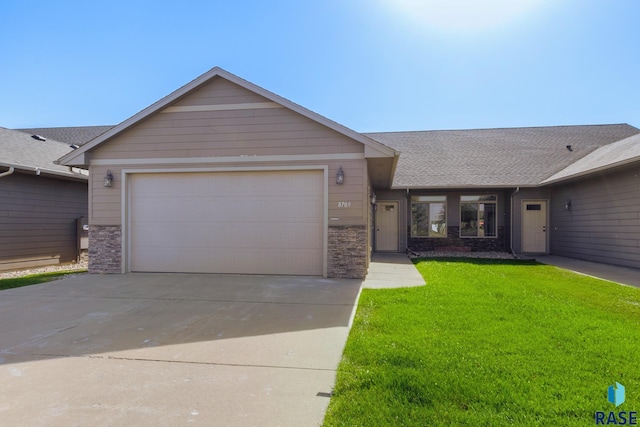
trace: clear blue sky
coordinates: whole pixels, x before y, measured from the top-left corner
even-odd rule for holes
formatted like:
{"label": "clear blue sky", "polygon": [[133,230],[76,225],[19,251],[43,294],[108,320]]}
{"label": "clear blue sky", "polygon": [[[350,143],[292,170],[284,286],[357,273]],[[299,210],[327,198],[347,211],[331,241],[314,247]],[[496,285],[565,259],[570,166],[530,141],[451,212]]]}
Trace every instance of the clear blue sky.
{"label": "clear blue sky", "polygon": [[216,65],[359,132],[619,123],[628,123],[640,127],[640,0],[333,0],[121,1],[13,0],[0,3],[0,126],[10,128],[117,124]]}

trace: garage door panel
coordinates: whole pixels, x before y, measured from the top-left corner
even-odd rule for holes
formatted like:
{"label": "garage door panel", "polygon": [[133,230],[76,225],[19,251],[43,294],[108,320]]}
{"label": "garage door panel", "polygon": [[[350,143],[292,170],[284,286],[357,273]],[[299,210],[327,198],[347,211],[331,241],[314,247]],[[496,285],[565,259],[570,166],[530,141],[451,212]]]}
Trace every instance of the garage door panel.
{"label": "garage door panel", "polygon": [[266,172],[244,172],[137,174],[131,176],[130,195],[129,247],[131,271],[144,271],[319,275],[323,274],[324,232],[324,179],[322,171],[272,171]]}
{"label": "garage door panel", "polygon": [[211,273],[210,265],[225,265],[225,274],[283,274],[283,268],[291,275],[309,275],[309,271],[315,269],[317,252],[313,250],[299,250],[294,257],[289,252],[274,251],[268,248],[261,249],[257,248],[231,252],[227,250],[207,252],[192,248],[187,248],[177,252],[168,249],[160,250],[150,248],[146,250],[141,250],[138,255],[140,258],[139,262],[143,263],[152,271],[195,273]]}
{"label": "garage door panel", "polygon": [[[137,217],[146,218],[145,222],[169,218],[176,223],[207,220],[214,222],[226,222],[245,219],[250,221],[257,220],[268,222],[280,222],[285,219],[290,222],[316,222],[322,219],[323,201],[316,198],[307,198],[301,197],[278,200],[258,198],[249,201],[245,199],[234,198],[226,199],[222,198],[208,199],[201,198],[197,201],[182,201],[178,198],[173,198],[169,200],[165,200],[158,198],[149,198],[137,200],[134,205]],[[234,212],[234,218],[229,218],[228,212]]]}
{"label": "garage door panel", "polygon": [[[279,225],[266,227],[262,224],[245,224],[240,228],[231,227],[227,224],[214,224],[207,226],[185,224],[181,227],[175,227],[175,223],[143,223],[132,227],[131,240],[134,247],[139,248],[152,248],[164,245],[169,241],[173,242],[171,247],[183,249],[191,247],[196,248],[222,249],[231,247],[229,241],[234,241],[233,247],[243,249],[255,247],[268,249],[274,247],[274,241],[287,246],[289,251],[316,248],[318,241],[322,242],[322,231],[314,224],[303,225],[293,228],[289,225]],[[301,239],[301,234],[307,238]]]}

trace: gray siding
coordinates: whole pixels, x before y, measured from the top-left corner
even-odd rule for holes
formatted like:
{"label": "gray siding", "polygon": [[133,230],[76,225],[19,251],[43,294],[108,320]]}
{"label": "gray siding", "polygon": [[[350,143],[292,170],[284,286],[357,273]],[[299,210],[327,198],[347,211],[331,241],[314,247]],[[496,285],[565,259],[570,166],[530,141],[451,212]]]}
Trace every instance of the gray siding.
{"label": "gray siding", "polygon": [[3,270],[72,261],[76,260],[76,219],[87,215],[87,183],[83,182],[49,178],[44,176],[28,175],[17,173],[0,179],[0,270]]}
{"label": "gray siding", "polygon": [[[551,218],[551,254],[632,267],[640,268],[640,166],[636,165],[614,173],[600,174],[558,186],[552,187]],[[564,207],[566,199],[571,199],[571,209],[566,211]]]}

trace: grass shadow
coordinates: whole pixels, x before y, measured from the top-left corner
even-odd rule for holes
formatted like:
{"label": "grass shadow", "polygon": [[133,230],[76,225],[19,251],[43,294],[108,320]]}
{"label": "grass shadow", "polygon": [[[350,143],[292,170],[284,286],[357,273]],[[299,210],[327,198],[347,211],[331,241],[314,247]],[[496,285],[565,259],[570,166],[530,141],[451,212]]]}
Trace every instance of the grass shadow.
{"label": "grass shadow", "polygon": [[481,265],[545,265],[533,259],[503,259],[481,258],[459,257],[421,257],[419,258],[413,258],[412,261],[414,265],[422,262],[435,262],[458,263]]}

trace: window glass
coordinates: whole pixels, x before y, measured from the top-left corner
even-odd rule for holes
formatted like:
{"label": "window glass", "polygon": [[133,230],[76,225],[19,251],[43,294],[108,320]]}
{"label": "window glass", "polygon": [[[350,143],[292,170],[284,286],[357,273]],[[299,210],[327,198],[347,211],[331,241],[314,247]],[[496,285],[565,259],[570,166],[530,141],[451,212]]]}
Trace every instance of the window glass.
{"label": "window glass", "polygon": [[412,196],[412,201],[411,212],[412,216],[411,221],[411,233],[412,237],[447,237],[446,214],[446,196]]}
{"label": "window glass", "polygon": [[482,237],[496,237],[496,226],[495,222],[496,218],[496,203],[484,203],[486,204],[481,204],[483,212],[483,216],[480,222],[480,231]]}
{"label": "window glass", "polygon": [[425,203],[414,203],[412,206],[412,235],[418,237],[428,237],[429,233],[429,227],[428,229],[429,219],[429,212],[428,210],[429,204]]}
{"label": "window glass", "polygon": [[478,235],[478,211],[477,213],[478,205],[475,203],[461,203],[461,215],[460,232],[461,236],[466,237],[474,237]]}
{"label": "window glass", "polygon": [[497,237],[496,215],[497,209],[497,197],[494,195],[484,196],[461,196],[460,233],[460,237]]}
{"label": "window glass", "polygon": [[447,237],[446,220],[446,207],[444,203],[430,203],[430,214],[429,229],[429,233],[431,237]]}

